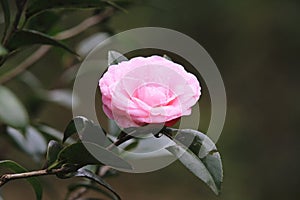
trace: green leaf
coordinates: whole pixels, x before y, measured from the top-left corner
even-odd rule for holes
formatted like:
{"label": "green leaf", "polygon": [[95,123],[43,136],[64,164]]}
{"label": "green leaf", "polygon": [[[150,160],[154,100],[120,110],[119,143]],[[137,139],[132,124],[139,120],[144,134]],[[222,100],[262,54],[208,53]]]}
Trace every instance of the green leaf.
{"label": "green leaf", "polygon": [[59,47],[77,56],[78,56],[77,53],[72,50],[64,44],[61,42],[43,33],[32,30],[18,30],[9,41],[7,45],[7,48],[12,51],[24,46],[32,45],[37,44],[50,45],[54,46]]}
{"label": "green leaf", "polygon": [[[16,173],[21,173],[28,172],[27,169],[26,169],[15,162],[10,160],[3,160],[5,161],[0,161],[0,167],[3,167],[8,169]],[[42,187],[38,179],[34,177],[29,178],[25,179],[30,183],[34,190],[36,195],[36,199],[38,200],[42,200],[42,194],[43,192]]]}
{"label": "green leaf", "polygon": [[36,75],[29,71],[25,71],[17,77],[19,81],[23,82],[24,83],[34,90],[41,90],[43,89],[43,85],[41,81],[40,81]]}
{"label": "green leaf", "polygon": [[178,158],[183,165],[187,167],[190,171],[204,182],[217,194],[219,194],[219,190],[216,185],[212,176],[204,164],[192,151],[188,149],[186,150],[180,146],[178,145],[176,146],[170,146],[166,148],[169,151]]}
{"label": "green leaf", "polygon": [[214,143],[209,137],[202,133],[198,131],[190,129],[180,129],[174,139],[179,142],[185,146],[189,146],[189,149],[193,151],[192,152],[198,156],[198,157],[203,158],[208,155],[211,151],[216,151],[216,147]]}
{"label": "green leaf", "polygon": [[[31,72],[27,71],[25,71],[17,77],[17,80],[21,82],[21,84],[26,85],[29,90],[33,98],[33,99],[37,98],[40,99],[44,98],[45,95],[46,97],[46,91],[43,87],[43,85],[39,79]],[[37,108],[39,105],[35,103],[35,100],[32,101],[34,101],[34,105],[37,105]]]}
{"label": "green leaf", "polygon": [[90,120],[89,120],[84,117],[78,116],[80,117],[76,117],[70,121],[64,133],[63,143],[70,137],[75,134],[77,134],[77,135],[81,141],[91,142],[95,143],[96,141],[98,145],[105,147],[111,144],[111,143],[106,136],[105,132],[104,131],[100,126],[96,125]]}
{"label": "green leaf", "polygon": [[[189,129],[183,129],[179,132],[178,136],[186,136],[186,138],[190,137],[194,137],[194,139],[192,143],[189,147],[190,150],[202,160],[212,175],[217,186],[219,190],[221,189],[221,185],[223,180],[223,172],[221,158],[220,154],[217,151],[217,149],[213,141],[206,135],[198,131]],[[181,141],[182,144],[186,143],[183,141]]]}
{"label": "green leaf", "polygon": [[52,141],[49,141],[47,150],[46,161],[46,167],[50,166],[51,165],[57,160],[58,156],[58,155],[63,148],[63,146],[61,144],[54,140],[50,140]]}
{"label": "green leaf", "polygon": [[[189,129],[182,129],[178,131],[178,132],[174,140],[178,145],[176,146],[166,148],[176,156],[180,158],[178,159],[191,171],[199,178],[202,180],[217,194],[220,192],[223,179],[223,172],[221,159],[220,155],[217,151],[215,144],[204,134],[198,131]],[[189,147],[188,148],[185,153],[185,147]]]}
{"label": "green leaf", "polygon": [[52,102],[70,109],[72,109],[72,105],[76,99],[72,98],[72,90],[66,89],[54,89],[56,90],[51,90],[47,92],[47,96],[45,100]]}
{"label": "green leaf", "polygon": [[[115,167],[128,169],[132,169],[131,165],[126,161],[124,160],[114,153],[94,143],[86,142],[80,143],[82,142],[78,143],[75,143],[64,148],[59,154],[58,158],[58,162],[62,163],[73,164],[81,166],[97,164],[104,164]],[[97,157],[97,159],[93,156],[94,155],[98,156]],[[89,151],[93,153],[93,155],[91,155]],[[89,150],[88,152],[87,147]]]}
{"label": "green leaf", "polygon": [[4,37],[5,37],[7,32],[10,25],[10,10],[8,0],[0,0],[1,5],[4,13],[5,24],[4,31]]}
{"label": "green leaf", "polygon": [[62,132],[59,131],[49,126],[42,124],[37,125],[36,127],[44,136],[47,140],[57,140],[61,139],[62,134],[63,136]]}
{"label": "green leaf", "polygon": [[[81,9],[86,8],[103,8],[108,5],[109,5],[106,0],[62,0],[41,1],[39,0],[32,0],[29,4],[27,9],[26,12],[26,17],[29,18],[41,12],[52,9],[65,8],[77,8]],[[118,1],[115,2],[118,3]]]}
{"label": "green leaf", "polygon": [[95,143],[100,146],[102,147],[106,147],[110,145],[112,142],[109,140],[104,131],[99,125],[96,125],[91,122],[89,123],[87,123],[85,128],[83,132],[81,133],[80,137],[81,141]]}
{"label": "green leaf", "polygon": [[10,127],[7,128],[7,133],[21,149],[23,151],[31,155],[34,160],[38,161],[43,157],[46,150],[47,144],[44,138],[40,132],[36,129],[30,126],[25,129],[24,133],[17,129]]}
{"label": "green leaf", "polygon": [[90,122],[87,118],[80,116],[76,116],[78,117],[73,118],[69,123],[66,128],[64,132],[64,134],[62,142],[65,143],[68,138],[77,133],[79,133],[83,131],[86,126],[87,123],[91,123]]}
{"label": "green leaf", "polygon": [[[111,0],[112,1],[107,0],[106,2],[113,7],[115,7],[115,8],[120,10],[121,11],[125,13],[128,13],[128,10],[127,10],[123,7],[117,3]],[[128,3],[129,5],[129,2]]]}
{"label": "green leaf", "polygon": [[124,149],[125,151],[129,151],[134,149],[138,146],[139,142],[140,141],[136,140],[127,145]]}
{"label": "green leaf", "polygon": [[22,11],[22,8],[23,10],[25,3],[26,5],[27,0],[15,0],[15,3],[18,10]]}
{"label": "green leaf", "polygon": [[17,128],[24,128],[27,126],[28,122],[29,121],[27,112],[25,108],[16,96],[9,89],[5,87],[0,85],[0,121],[5,123],[9,125],[10,126]]}
{"label": "green leaf", "polygon": [[127,58],[122,54],[118,52],[114,51],[109,51],[108,54],[108,66],[112,65],[117,64],[123,61],[128,61],[128,58]]}
{"label": "green leaf", "polygon": [[108,124],[108,131],[110,135],[114,136],[118,136],[122,131],[115,121],[111,119],[109,119]]}
{"label": "green leaf", "polygon": [[79,169],[74,175],[74,176],[79,177],[83,177],[87,178],[96,182],[110,191],[115,195],[115,198],[113,199],[120,200],[121,200],[120,196],[113,190],[111,186],[107,183],[99,176],[95,174],[88,170],[84,169]]}
{"label": "green leaf", "polygon": [[4,48],[0,43],[0,56],[5,56],[8,52],[6,48]]}
{"label": "green leaf", "polygon": [[72,192],[78,189],[83,188],[89,189],[102,194],[111,199],[115,200],[119,199],[117,198],[113,195],[112,195],[104,190],[96,186],[96,185],[84,183],[75,183],[77,184],[72,184],[68,186],[69,192]]}

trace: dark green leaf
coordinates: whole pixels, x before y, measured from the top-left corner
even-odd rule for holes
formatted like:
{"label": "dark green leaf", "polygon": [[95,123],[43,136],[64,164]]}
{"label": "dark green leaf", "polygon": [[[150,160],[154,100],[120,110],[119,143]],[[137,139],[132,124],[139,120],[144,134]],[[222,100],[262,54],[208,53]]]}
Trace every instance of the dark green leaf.
{"label": "dark green leaf", "polygon": [[61,42],[43,33],[32,30],[18,30],[9,41],[7,45],[7,48],[10,50],[15,50],[21,47],[31,45],[37,44],[50,45],[62,48],[69,52],[78,56],[76,53]]}
{"label": "dark green leaf", "polygon": [[[189,129],[181,129],[175,139],[175,140],[180,137],[182,136],[187,139],[190,137],[194,137],[192,144],[189,147],[190,150],[201,159],[206,166],[209,171],[214,179],[215,183],[219,190],[221,189],[221,185],[223,178],[223,172],[221,158],[214,143],[209,137],[202,133],[198,131]],[[181,140],[180,143],[184,144],[188,141],[185,141]]]}
{"label": "dark green leaf", "polygon": [[70,137],[75,134],[83,141],[96,143],[101,146],[105,147],[111,144],[111,143],[106,136],[106,135],[104,131],[100,126],[96,125],[91,121],[83,117],[79,116],[80,117],[75,117],[68,125],[64,133],[63,143]]}
{"label": "dark green leaf", "polygon": [[51,165],[57,160],[59,152],[63,149],[63,146],[61,144],[54,140],[51,140],[48,144],[46,159],[46,167],[50,166]]}
{"label": "dark green leaf", "polygon": [[[39,0],[32,0],[31,3],[30,2],[26,11],[26,17],[29,18],[41,12],[52,9],[65,8],[81,8],[79,9],[88,8],[103,8],[108,5],[107,1],[105,0],[62,0],[41,1]],[[118,2],[117,0],[116,3]]]}
{"label": "dark green leaf", "polygon": [[82,183],[75,183],[77,184],[73,184],[68,187],[69,191],[72,192],[78,189],[83,188],[89,189],[102,194],[111,199],[115,200],[119,199],[117,198],[113,195],[112,195],[104,190],[96,186],[97,185]]}
{"label": "dark green leaf", "polygon": [[112,65],[117,64],[123,61],[128,61],[128,59],[122,54],[118,52],[114,51],[109,51],[108,54],[108,66]]}
{"label": "dark green leaf", "polygon": [[96,182],[107,189],[113,193],[116,197],[115,199],[117,200],[121,200],[120,196],[113,190],[111,186],[107,183],[99,176],[95,174],[88,170],[84,169],[79,169],[74,175],[74,176],[79,177],[83,177],[87,178]]}
{"label": "dark green leaf", "polygon": [[[3,160],[5,161],[0,161],[0,167],[3,167],[8,169],[16,173],[22,173],[27,172],[27,169],[26,169],[13,161],[7,160]],[[25,179],[30,183],[34,190],[36,195],[36,199],[38,200],[42,200],[42,196],[43,190],[42,192],[42,187],[38,179],[34,177],[29,178]]]}
{"label": "dark green leaf", "polygon": [[[60,153],[58,157],[58,162],[72,164],[76,164],[80,166],[81,166],[92,164],[104,164],[115,167],[127,169],[132,169],[131,165],[127,162],[114,153],[96,144],[88,142],[83,142],[85,143],[75,143],[64,148]],[[92,156],[90,152],[89,153],[90,150],[93,154]]]}
{"label": "dark green leaf", "polygon": [[17,9],[21,11],[24,7],[24,5],[25,5],[27,0],[15,0],[15,2]]}
{"label": "dark green leaf", "polygon": [[5,24],[4,31],[4,36],[5,36],[7,32],[10,25],[10,10],[8,0],[0,0],[1,5],[4,13]]}
{"label": "dark green leaf", "polygon": [[190,171],[204,182],[217,194],[219,194],[219,189],[218,189],[212,176],[204,164],[195,154],[190,151],[192,150],[186,149],[186,150],[179,145],[175,145],[177,146],[170,146],[166,148],[168,150],[180,160]]}
{"label": "dark green leaf", "polygon": [[213,152],[209,152],[211,153],[202,159],[202,160],[204,164],[207,168],[213,177],[217,187],[219,190],[219,191],[221,190],[221,186],[223,179],[223,172],[221,158],[220,154],[218,152],[212,151]]}
{"label": "dark green leaf", "polygon": [[[179,145],[175,146],[166,148],[172,153],[178,157],[180,157],[179,160],[198,177],[209,185],[212,190],[217,194],[221,191],[221,184],[223,180],[223,172],[221,159],[220,155],[217,151],[215,144],[204,134],[198,131],[189,129],[183,129],[179,130],[174,140]],[[184,152],[185,149],[181,145],[189,148]]]}
{"label": "dark green leaf", "polygon": [[70,145],[66,147],[59,153],[58,157],[58,161],[64,163],[72,164],[76,164],[82,166],[92,164],[101,164],[97,159],[93,157],[81,142],[79,143],[75,143]]}
{"label": "dark green leaf", "polygon": [[38,15],[38,17],[32,18],[29,20],[28,25],[28,29],[34,30],[45,33],[51,33],[55,26],[59,21],[61,19],[61,15],[57,12],[50,11],[46,11]]}
{"label": "dark green leaf", "polygon": [[18,128],[25,128],[28,123],[29,119],[28,120],[28,115],[25,108],[16,96],[7,88],[3,86],[0,86],[0,121],[1,121],[13,127]]}
{"label": "dark green leaf", "polygon": [[88,119],[84,117],[80,116],[73,118],[69,123],[66,128],[64,132],[64,134],[62,142],[65,143],[68,138],[77,133],[81,133],[84,129],[85,128],[87,123],[90,123]]}

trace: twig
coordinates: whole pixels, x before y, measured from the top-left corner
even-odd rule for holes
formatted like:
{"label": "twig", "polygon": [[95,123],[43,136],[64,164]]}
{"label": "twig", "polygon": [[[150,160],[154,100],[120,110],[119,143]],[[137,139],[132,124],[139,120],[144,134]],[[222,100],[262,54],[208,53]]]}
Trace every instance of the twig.
{"label": "twig", "polygon": [[43,56],[50,50],[51,46],[42,46],[37,50],[30,56],[21,63],[15,68],[10,71],[2,76],[0,79],[0,84],[2,84],[10,80],[16,76],[20,74],[33,64]]}
{"label": "twig", "polygon": [[86,19],[78,25],[67,30],[63,31],[59,33],[55,36],[56,39],[61,40],[67,39],[79,34],[84,31],[88,28],[99,23],[108,17],[110,17],[114,12],[114,8],[112,8],[110,7],[98,15],[96,15]]}
{"label": "twig", "polygon": [[[54,36],[55,39],[62,40],[70,38],[75,36],[86,30],[86,29],[91,27],[99,23],[105,19],[111,16],[114,12],[114,8],[109,8],[104,11],[98,15],[94,16],[91,17],[83,21],[79,24],[78,25],[67,30],[61,32]],[[51,48],[51,46],[42,46],[36,50],[33,54],[26,59],[15,68],[2,76],[0,79],[0,84],[7,82],[16,76],[20,74],[36,62],[48,52]]]}
{"label": "twig", "polygon": [[67,168],[61,168],[57,169],[47,170],[48,169],[34,171],[22,173],[10,174],[5,174],[0,177],[0,187],[1,187],[8,182],[12,180],[27,178],[39,176],[53,175],[64,172],[68,172],[70,170]]}
{"label": "twig", "polygon": [[[67,173],[72,172],[72,168],[71,168],[61,167],[63,168],[55,169],[50,169],[52,170],[46,169],[40,170],[22,173],[10,174],[5,174],[0,177],[0,188],[4,185],[10,181],[18,179],[21,179],[40,176],[54,175],[62,173]],[[134,137],[131,135],[125,135],[125,136],[121,138],[107,148],[109,150],[113,149],[114,147],[119,145]],[[85,194],[88,190],[85,188],[82,189],[77,191],[73,193],[74,194],[67,199],[69,200],[75,200],[79,198]],[[99,175],[104,177],[105,173],[111,168],[109,166],[104,166],[103,170],[100,170]]]}
{"label": "twig", "polygon": [[17,4],[17,11],[14,21],[12,25],[12,27],[10,31],[7,35],[4,35],[3,42],[3,46],[7,46],[6,45],[10,37],[17,31],[20,21],[21,18],[26,4],[27,2],[27,0],[22,0],[24,1],[19,1]]}

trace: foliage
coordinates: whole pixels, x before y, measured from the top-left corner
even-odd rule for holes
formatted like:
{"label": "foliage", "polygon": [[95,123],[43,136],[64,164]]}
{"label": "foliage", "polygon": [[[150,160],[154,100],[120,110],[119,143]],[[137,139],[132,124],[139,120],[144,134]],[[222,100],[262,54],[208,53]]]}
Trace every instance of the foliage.
{"label": "foliage", "polygon": [[[31,156],[36,162],[40,163],[45,160],[44,167],[40,170],[30,172],[16,162],[9,160],[0,161],[0,166],[15,173],[8,176],[3,175],[0,180],[0,186],[11,180],[23,177],[30,183],[35,192],[37,200],[42,200],[42,186],[35,176],[46,175],[55,175],[61,179],[76,177],[88,178],[88,182],[74,184],[69,187],[70,192],[75,192],[80,188],[90,189],[101,193],[111,199],[120,199],[120,197],[104,179],[104,177],[114,173],[109,169],[99,177],[99,171],[107,165],[125,169],[132,169],[132,165],[122,158],[118,149],[113,149],[112,143],[120,143],[130,140],[131,142],[123,149],[129,151],[137,147],[139,141],[138,138],[130,137],[123,132],[117,131],[117,137],[113,140],[107,137],[105,131],[91,120],[81,116],[76,117],[67,124],[63,133],[50,126],[38,122],[19,98],[9,86],[0,85],[0,128],[11,141],[20,149]],[[5,24],[0,47],[0,66],[15,55],[23,51],[25,47],[35,45],[48,45],[60,48],[78,57],[77,53],[63,42],[52,36],[54,23],[59,23],[60,11],[64,9],[90,9],[101,13],[109,6],[122,10],[131,2],[120,0],[90,0],[86,1],[80,0],[51,1],[31,0],[15,0],[16,9],[14,13],[11,3],[7,0],[1,0],[1,4],[4,15]],[[202,133],[192,130],[177,130],[164,127],[161,131],[177,144],[165,148],[176,156],[188,169],[207,184],[218,195],[220,191],[223,176],[221,159],[213,142]],[[70,98],[70,90],[46,90],[35,76],[25,71],[19,78],[34,91],[36,100],[34,103],[37,107],[41,102],[50,101],[63,105],[70,108],[70,102],[59,100],[53,96],[59,94]],[[108,54],[108,64],[114,64],[128,59],[114,50]],[[101,162],[90,153],[86,146],[103,156]],[[97,132],[97,138],[90,138],[90,132]],[[185,139],[194,138],[192,144],[187,144]],[[173,135],[174,131],[180,134]],[[98,183],[99,187],[93,183]]]}
{"label": "foliage", "polygon": [[[23,173],[28,171],[23,167],[16,163],[16,162],[8,160],[2,160],[4,161],[0,161],[0,167],[4,167],[16,173]],[[31,185],[34,189],[36,195],[36,199],[40,200],[41,198],[42,200],[42,187],[38,179],[34,177],[31,177],[26,179]]]}

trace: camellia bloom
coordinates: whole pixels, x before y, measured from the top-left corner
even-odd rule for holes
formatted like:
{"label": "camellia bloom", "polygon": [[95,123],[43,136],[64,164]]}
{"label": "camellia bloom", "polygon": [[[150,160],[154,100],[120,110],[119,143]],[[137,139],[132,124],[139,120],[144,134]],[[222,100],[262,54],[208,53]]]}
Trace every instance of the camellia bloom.
{"label": "camellia bloom", "polygon": [[109,118],[115,120],[120,127],[124,128],[141,126],[152,123],[165,123],[165,125],[170,125],[178,120],[182,116],[191,114],[191,107],[196,104],[201,94],[201,89],[198,80],[193,74],[189,73],[180,65],[160,56],[153,56],[149,57],[135,57],[128,61],[124,61],[118,64],[109,66],[108,70],[99,81],[100,90],[102,94],[103,110]]}

